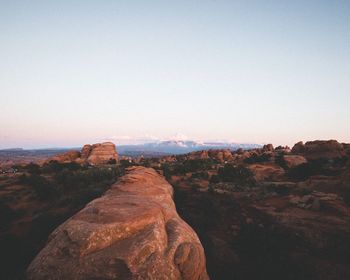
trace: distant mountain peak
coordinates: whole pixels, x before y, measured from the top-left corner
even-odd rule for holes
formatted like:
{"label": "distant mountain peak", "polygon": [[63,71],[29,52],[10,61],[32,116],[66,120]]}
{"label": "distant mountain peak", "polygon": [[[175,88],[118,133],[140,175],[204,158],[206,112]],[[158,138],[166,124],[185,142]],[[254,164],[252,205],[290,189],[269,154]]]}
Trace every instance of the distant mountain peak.
{"label": "distant mountain peak", "polygon": [[134,155],[138,153],[140,154],[145,153],[150,154],[154,153],[171,154],[183,154],[187,153],[201,150],[220,149],[225,149],[236,150],[241,148],[244,149],[251,149],[263,147],[258,144],[234,143],[228,142],[214,142],[216,141],[201,142],[193,140],[186,140],[170,139],[168,140],[158,141],[135,145],[121,145],[117,147],[118,151],[122,154],[132,154]]}

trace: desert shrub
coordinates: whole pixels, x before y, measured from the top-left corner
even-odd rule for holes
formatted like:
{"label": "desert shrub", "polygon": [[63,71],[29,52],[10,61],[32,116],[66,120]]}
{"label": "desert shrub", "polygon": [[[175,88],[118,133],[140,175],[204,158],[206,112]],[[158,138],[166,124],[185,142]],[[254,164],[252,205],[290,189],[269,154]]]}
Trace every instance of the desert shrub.
{"label": "desert shrub", "polygon": [[168,164],[170,163],[168,163],[162,164],[161,168],[164,172],[164,176],[170,178],[171,175],[185,175],[186,173],[193,172],[201,172],[205,170],[207,170],[211,168],[211,161],[204,159],[192,159],[190,160],[184,160],[183,162],[179,163],[180,162]]}
{"label": "desert shrub", "polygon": [[116,164],[117,163],[116,159],[109,159],[108,164]]}
{"label": "desert shrub", "polygon": [[61,171],[65,169],[73,171],[79,170],[84,168],[82,166],[75,162],[63,163],[61,163],[57,161],[50,161],[49,163],[45,163],[42,168],[43,173],[55,173]]}
{"label": "desert shrub", "polygon": [[225,164],[224,167],[219,168],[218,173],[218,175],[219,181],[228,182],[233,182],[241,184],[253,184],[254,182],[253,178],[253,174],[249,169],[245,167],[240,165],[238,166],[231,164]]}
{"label": "desert shrub", "polygon": [[36,174],[29,174],[31,175],[22,174],[19,179],[22,184],[24,184],[32,186],[38,198],[43,199],[49,199],[53,197],[56,193],[56,189],[55,185],[44,177],[40,175]]}
{"label": "desert shrub", "polygon": [[16,164],[12,165],[12,168],[19,171],[24,171],[25,170],[25,166],[19,164]]}
{"label": "desert shrub", "polygon": [[203,171],[201,172],[197,172],[193,173],[191,177],[195,179],[202,179],[207,180],[209,179],[209,175],[208,172]]}
{"label": "desert shrub", "polygon": [[168,164],[162,164],[161,168],[163,172],[163,176],[168,180],[172,178],[171,177],[172,173]]}
{"label": "desert shrub", "polygon": [[281,154],[277,155],[275,159],[275,163],[282,167],[282,168],[287,169],[288,169],[284,159],[284,154]]}
{"label": "desert shrub", "polygon": [[299,180],[305,180],[316,173],[313,167],[308,163],[304,163],[290,169],[288,173],[288,176],[294,179]]}
{"label": "desert shrub", "polygon": [[201,188],[200,185],[196,184],[192,184],[191,187],[192,192],[196,192],[197,190]]}
{"label": "desert shrub", "polygon": [[173,174],[176,175],[185,175],[186,173],[187,172],[188,172],[183,164],[177,164],[173,165],[171,169]]}
{"label": "desert shrub", "polygon": [[322,175],[329,176],[337,175],[338,171],[332,168],[328,161],[324,160],[313,160],[315,161],[310,161],[306,163],[301,164],[290,169],[289,170],[287,174],[290,178],[295,180],[302,181],[307,179],[312,176],[318,175]]}
{"label": "desert shrub", "polygon": [[183,162],[184,171],[187,173],[188,172],[193,172],[206,170],[210,168],[211,167],[211,163],[209,160],[205,159],[190,159],[192,160],[187,160]]}
{"label": "desert shrub", "polygon": [[266,153],[264,153],[260,155],[256,154],[254,154],[250,157],[245,159],[244,162],[248,164],[259,163],[265,162],[269,161],[272,156],[273,155]]}
{"label": "desert shrub", "polygon": [[124,168],[125,168],[135,165],[131,162],[128,161],[130,160],[123,159],[122,158],[119,162],[121,167]]}
{"label": "desert shrub", "polygon": [[0,224],[3,226],[5,226],[10,223],[13,219],[17,218],[18,214],[16,211],[12,210],[9,206],[5,204],[1,201],[0,202]]}
{"label": "desert shrub", "polygon": [[334,164],[339,166],[342,167],[346,165],[346,164],[349,160],[349,156],[343,156],[343,157],[335,159],[334,162]]}
{"label": "desert shrub", "polygon": [[212,175],[210,179],[210,183],[219,183],[220,181],[220,177],[217,175]]}
{"label": "desert shrub", "polygon": [[103,168],[96,167],[83,170],[73,171],[65,169],[58,173],[54,176],[54,180],[60,185],[61,185],[64,190],[71,190],[83,188],[87,188],[89,186],[95,185],[100,182],[112,183],[120,173],[120,170],[117,168]]}
{"label": "desert shrub", "polygon": [[40,166],[38,164],[32,163],[30,163],[24,167],[26,171],[27,170],[30,174],[39,174],[41,173]]}

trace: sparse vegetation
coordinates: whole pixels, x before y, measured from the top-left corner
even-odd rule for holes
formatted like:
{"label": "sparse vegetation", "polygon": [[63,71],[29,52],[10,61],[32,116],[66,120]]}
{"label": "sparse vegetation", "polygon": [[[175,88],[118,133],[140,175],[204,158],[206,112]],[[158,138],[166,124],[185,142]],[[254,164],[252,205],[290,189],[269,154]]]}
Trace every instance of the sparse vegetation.
{"label": "sparse vegetation", "polygon": [[288,170],[288,175],[291,179],[299,181],[303,181],[311,177],[312,176],[319,175],[330,176],[334,176],[339,174],[339,170],[332,168],[333,163],[330,164],[327,160],[313,160],[315,161],[310,161],[306,163],[301,164]]}
{"label": "sparse vegetation", "polygon": [[272,156],[273,155],[266,153],[264,153],[260,155],[256,154],[254,154],[251,156],[245,159],[244,162],[248,164],[259,163],[268,162]]}
{"label": "sparse vegetation", "polygon": [[224,167],[219,168],[217,178],[219,181],[226,182],[232,182],[243,185],[250,185],[254,184],[254,181],[252,172],[247,168],[242,165],[238,165],[238,166],[231,164],[225,164]]}

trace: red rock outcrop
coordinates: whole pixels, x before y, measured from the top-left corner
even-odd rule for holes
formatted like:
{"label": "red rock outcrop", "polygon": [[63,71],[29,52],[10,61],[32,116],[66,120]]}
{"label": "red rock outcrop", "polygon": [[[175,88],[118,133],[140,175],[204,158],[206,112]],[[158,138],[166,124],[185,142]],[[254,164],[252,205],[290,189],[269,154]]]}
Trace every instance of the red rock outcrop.
{"label": "red rock outcrop", "polygon": [[210,157],[222,163],[226,161],[229,161],[233,159],[233,157],[231,151],[227,149],[223,149],[225,150],[209,150],[209,157]]}
{"label": "red rock outcrop", "polygon": [[252,164],[247,167],[252,171],[252,172],[256,181],[261,181],[268,180],[277,181],[281,179],[285,173],[285,171],[279,166],[271,164]]}
{"label": "red rock outcrop", "polygon": [[172,198],[173,190],[166,180],[152,169],[141,167],[133,167],[102,197],[91,202],[82,210],[58,227],[50,236],[46,246],[31,263],[27,271],[28,279],[180,279],[199,280],[208,279],[206,268],[204,250],[195,232],[178,216]]}
{"label": "red rock outcrop", "polygon": [[292,168],[298,166],[298,165],[306,163],[307,161],[304,156],[298,155],[284,155],[283,158],[284,163],[287,168]]}
{"label": "red rock outcrop", "polygon": [[272,144],[267,144],[263,146],[262,150],[266,152],[270,152],[274,151],[274,148]]}
{"label": "red rock outcrop", "polygon": [[116,152],[116,149],[114,144],[110,142],[104,142],[106,143],[101,143],[90,145],[85,145],[82,150],[81,155],[82,153],[81,159],[91,164],[105,164],[109,162],[114,160],[116,161],[118,160],[118,156]]}
{"label": "red rock outcrop", "polygon": [[310,141],[303,144],[303,142],[299,142],[295,144],[292,150],[292,153],[301,154],[305,156],[308,160],[321,159],[331,159],[340,158],[346,155],[343,145],[335,140],[331,140],[325,141],[318,140],[316,141]]}
{"label": "red rock outcrop", "polygon": [[187,159],[193,160],[204,159],[212,159],[222,163],[226,161],[230,161],[233,160],[233,156],[231,151],[228,149],[223,149],[221,150],[207,150],[192,152],[188,154]]}
{"label": "red rock outcrop", "polygon": [[204,150],[202,151],[198,151],[189,153],[187,158],[190,160],[203,159],[209,159],[209,155],[208,151]]}
{"label": "red rock outcrop", "polygon": [[117,155],[115,144],[108,142],[103,143],[99,143],[91,145],[89,144],[83,146],[81,152],[77,151],[69,151],[65,153],[52,157],[47,161],[57,161],[61,163],[73,162],[82,163],[88,163],[92,165],[106,164],[114,161],[118,161],[118,153]]}

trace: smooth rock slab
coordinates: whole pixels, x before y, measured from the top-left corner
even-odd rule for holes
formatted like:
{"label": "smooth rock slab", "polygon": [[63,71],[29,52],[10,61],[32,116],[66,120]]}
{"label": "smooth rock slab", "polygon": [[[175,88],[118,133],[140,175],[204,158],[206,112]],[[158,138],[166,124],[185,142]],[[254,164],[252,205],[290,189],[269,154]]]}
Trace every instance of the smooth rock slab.
{"label": "smooth rock slab", "polygon": [[209,279],[207,275],[204,250],[195,232],[178,215],[172,197],[174,191],[164,178],[159,175],[152,169],[141,167],[133,167],[115,184],[100,198],[93,200],[82,210],[58,227],[50,236],[47,244],[31,263],[27,271],[27,279],[190,279]]}

